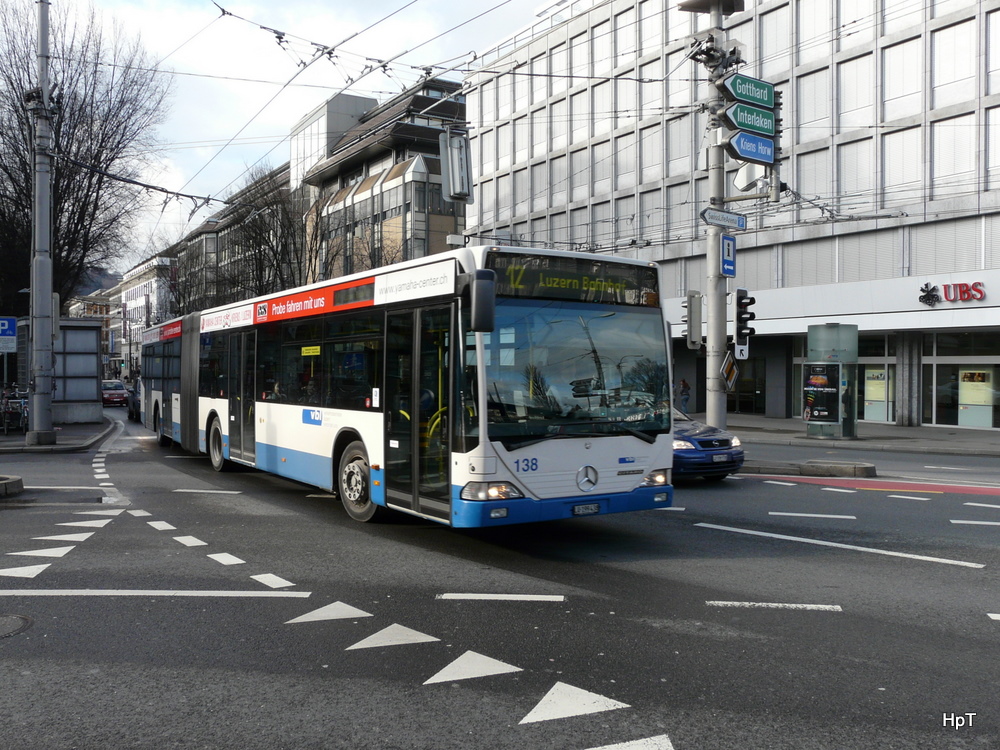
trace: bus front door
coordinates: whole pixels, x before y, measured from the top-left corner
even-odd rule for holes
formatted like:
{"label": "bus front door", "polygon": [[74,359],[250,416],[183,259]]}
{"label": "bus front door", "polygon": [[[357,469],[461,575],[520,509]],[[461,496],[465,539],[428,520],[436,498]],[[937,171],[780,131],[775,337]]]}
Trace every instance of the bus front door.
{"label": "bus front door", "polygon": [[452,313],[448,306],[388,315],[387,331],[386,428],[386,491],[389,505],[417,512],[424,515],[447,520],[450,515],[450,431],[449,426],[450,372]]}
{"label": "bus front door", "polygon": [[229,377],[229,436],[230,458],[244,462],[253,463],[255,459],[255,417],[256,331],[233,333],[230,340]]}

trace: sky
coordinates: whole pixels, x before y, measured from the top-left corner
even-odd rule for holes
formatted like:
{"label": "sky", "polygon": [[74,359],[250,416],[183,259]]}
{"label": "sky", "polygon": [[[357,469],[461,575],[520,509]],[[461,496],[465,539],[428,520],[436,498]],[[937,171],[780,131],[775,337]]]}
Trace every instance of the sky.
{"label": "sky", "polygon": [[[460,4],[450,0],[217,0],[89,0],[107,30],[116,25],[128,36],[138,36],[151,58],[172,74],[173,88],[168,119],[157,135],[162,144],[155,157],[156,168],[145,176],[148,182],[174,191],[223,199],[245,183],[247,169],[257,164],[275,167],[289,160],[288,133],[301,118],[356,78],[346,91],[385,100],[418,81],[425,66],[458,66],[530,24],[547,4],[541,0],[477,0]],[[182,237],[221,204],[193,214],[194,200],[165,200],[159,196],[137,235],[135,254],[120,271]],[[59,4],[85,10],[88,0],[51,0],[54,14]],[[387,73],[375,64],[376,73],[359,76],[371,60],[390,62]],[[313,61],[317,47],[335,47],[334,58],[322,56]],[[461,71],[446,76],[461,81]]]}

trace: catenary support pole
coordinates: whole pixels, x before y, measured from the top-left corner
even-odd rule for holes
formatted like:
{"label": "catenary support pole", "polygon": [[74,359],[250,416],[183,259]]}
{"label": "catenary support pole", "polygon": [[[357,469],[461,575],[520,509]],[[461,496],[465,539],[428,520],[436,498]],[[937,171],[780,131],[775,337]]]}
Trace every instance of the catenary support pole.
{"label": "catenary support pole", "polygon": [[31,385],[31,405],[26,443],[30,445],[47,445],[56,443],[56,434],[53,428],[52,410],[53,360],[53,313],[51,239],[51,142],[52,132],[49,83],[49,0],[38,0],[37,60],[38,88],[26,95],[28,106],[33,113],[35,126],[34,160],[33,242],[31,272],[31,354],[30,359]]}

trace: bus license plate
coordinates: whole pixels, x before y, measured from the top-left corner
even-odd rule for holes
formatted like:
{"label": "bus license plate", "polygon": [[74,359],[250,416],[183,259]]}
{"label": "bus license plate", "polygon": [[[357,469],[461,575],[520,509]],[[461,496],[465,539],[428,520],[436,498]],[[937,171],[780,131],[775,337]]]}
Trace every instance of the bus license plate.
{"label": "bus license plate", "polygon": [[599,513],[600,509],[600,505],[597,503],[593,503],[589,504],[575,505],[572,510],[573,515],[586,515]]}
{"label": "bus license plate", "polygon": [[726,454],[718,454],[713,456],[713,462],[726,462],[730,457]]}

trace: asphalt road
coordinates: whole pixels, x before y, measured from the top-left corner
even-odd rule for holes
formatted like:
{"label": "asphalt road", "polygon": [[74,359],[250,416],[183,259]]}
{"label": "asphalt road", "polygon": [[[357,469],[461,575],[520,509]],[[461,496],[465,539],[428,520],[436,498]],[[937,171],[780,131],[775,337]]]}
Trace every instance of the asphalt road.
{"label": "asphalt road", "polygon": [[129,424],[97,451],[55,456],[4,456],[4,470],[25,477],[24,503],[0,507],[0,748],[607,748],[646,750],[725,748],[988,748],[1000,746],[995,690],[1000,680],[1000,548],[1000,491],[992,487],[958,487],[945,470],[920,469],[946,481],[816,480],[755,477],[679,485],[673,510],[483,531],[456,531],[409,518],[371,526],[350,522],[335,500],[307,487],[246,470],[216,475],[206,459],[159,447],[140,427]]}

